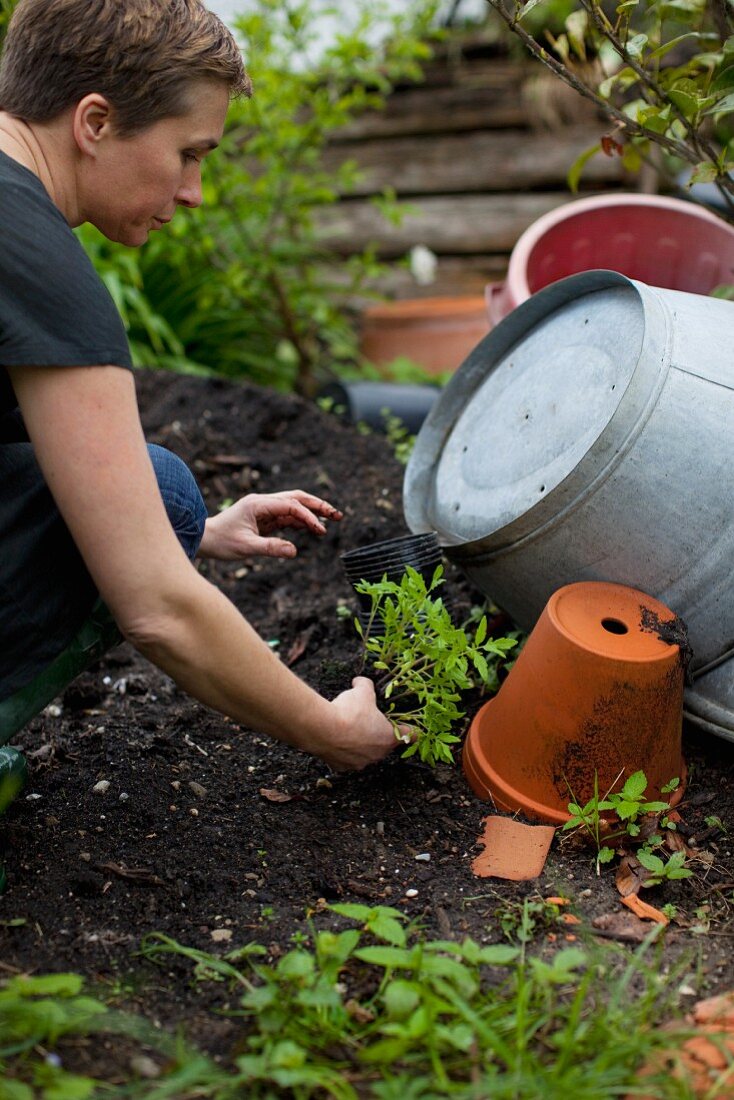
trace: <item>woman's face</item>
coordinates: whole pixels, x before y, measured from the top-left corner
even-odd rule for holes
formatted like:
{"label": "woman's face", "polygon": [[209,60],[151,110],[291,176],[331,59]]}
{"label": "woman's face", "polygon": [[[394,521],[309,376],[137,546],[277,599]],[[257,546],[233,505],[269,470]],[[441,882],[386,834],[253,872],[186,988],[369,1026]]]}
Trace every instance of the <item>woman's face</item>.
{"label": "woman's face", "polygon": [[199,81],[192,88],[192,105],[185,115],[160,120],[134,136],[121,138],[111,130],[98,145],[97,153],[84,178],[82,204],[83,219],[91,222],[109,239],[131,247],[145,244],[151,230],[158,229],[172,218],[178,205],[193,207],[201,204],[201,161],[221,140],[229,99],[228,89],[223,82]]}

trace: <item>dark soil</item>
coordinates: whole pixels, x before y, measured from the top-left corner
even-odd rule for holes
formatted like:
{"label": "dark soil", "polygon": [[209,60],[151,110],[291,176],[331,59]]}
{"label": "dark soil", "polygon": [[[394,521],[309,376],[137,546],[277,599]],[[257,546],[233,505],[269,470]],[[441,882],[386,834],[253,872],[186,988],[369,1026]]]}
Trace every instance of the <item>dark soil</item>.
{"label": "dark soil", "polygon": [[[226,1055],[232,1024],[207,1014],[218,987],[191,988],[188,968],[162,971],[134,956],[142,935],[158,929],[186,944],[218,952],[255,939],[277,953],[288,947],[293,932],[307,931],[306,913],[336,900],[395,905],[422,921],[429,935],[502,939],[497,910],[525,898],[564,894],[581,920],[571,934],[618,934],[617,920],[631,927],[608,869],[597,878],[589,850],[557,839],[542,877],[524,885],[474,877],[470,868],[477,836],[490,807],[473,796],[459,766],[432,769],[398,756],[361,774],[335,775],[317,761],[242,728],[196,703],[124,645],[76,683],[15,740],[30,758],[31,784],[0,823],[9,887],[0,901],[0,975],[73,969],[123,1004],[173,1028],[183,1022],[188,1034],[207,1051]],[[345,510],[346,518],[320,541],[301,537],[296,561],[253,560],[206,570],[298,675],[329,696],[345,688],[359,664],[359,643],[350,620],[337,616],[337,607],[357,605],[337,559],[343,550],[406,532],[401,505],[402,471],[382,436],[363,434],[301,400],[249,386],[141,372],[138,385],[147,437],[178,452],[194,469],[213,512],[225,497],[297,486],[324,495]],[[691,729],[685,737],[690,779],[681,832],[698,837],[702,852],[692,879],[643,893],[652,904],[676,903],[682,916],[666,932],[665,962],[689,952],[699,994],[734,987],[730,947],[734,933],[734,805],[730,781],[733,746]],[[86,1049],[85,1068],[125,1071],[125,1049],[96,1038]],[[479,598],[450,570],[451,593],[460,608]],[[560,929],[543,949],[566,944],[567,929]],[[229,943],[211,938],[218,928],[232,931]],[[100,779],[110,782],[104,795],[93,791]],[[704,820],[718,816],[725,830]]]}

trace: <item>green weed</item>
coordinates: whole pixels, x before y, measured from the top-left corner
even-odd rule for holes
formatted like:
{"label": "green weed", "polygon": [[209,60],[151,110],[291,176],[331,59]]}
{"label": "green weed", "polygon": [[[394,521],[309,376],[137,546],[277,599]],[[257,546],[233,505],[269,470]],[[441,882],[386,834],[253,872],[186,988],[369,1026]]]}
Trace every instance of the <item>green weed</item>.
{"label": "green weed", "polygon": [[[97,1001],[82,995],[80,977],[69,974],[0,983],[0,1099],[12,1100],[85,1100],[93,1095],[142,1100],[268,1100],[290,1097],[294,1100],[436,1100],[449,1096],[467,1100],[524,1100],[541,1096],[546,1100],[598,1100],[635,1093],[640,1069],[656,1052],[674,1050],[684,1031],[661,1030],[658,1024],[676,1014],[677,973],[662,978],[656,932],[631,955],[612,945],[564,948],[547,960],[528,953],[529,934],[518,945],[425,939],[398,909],[344,903],[329,910],[336,927],[318,928],[309,920],[309,934],[276,959],[255,942],[218,956],[181,944],[160,932],[145,936],[140,949],[144,958],[167,967],[173,957],[189,963],[195,983],[219,983],[228,998],[224,1010],[235,1025],[230,1056],[208,1057],[185,1040],[158,1032],[140,1017],[117,1018]],[[113,1085],[67,1074],[49,1051],[58,1039],[97,1030],[118,1031],[165,1054],[159,1078]],[[687,1085],[666,1070],[645,1078],[645,1093],[666,1100],[691,1096]],[[521,919],[521,928],[530,933],[529,919]]]}
{"label": "green weed", "polygon": [[[692,872],[685,867],[685,852],[675,852],[666,863],[653,851],[664,843],[658,829],[674,831],[677,825],[668,817],[669,803],[659,800],[651,800],[646,797],[648,783],[645,773],[640,770],[630,775],[618,792],[610,790],[600,798],[596,771],[592,796],[583,806],[574,800],[568,804],[569,820],[563,825],[563,831],[581,830],[587,834],[595,846],[597,875],[602,864],[611,862],[619,852],[627,852],[634,847],[636,860],[651,873],[642,886],[653,886],[665,881],[690,877]],[[661,793],[670,794],[678,788],[680,780],[675,777],[661,788]],[[609,845],[614,840],[622,842],[616,848]]]}
{"label": "green weed", "polygon": [[17,976],[9,979],[0,988],[0,1100],[84,1100],[92,1095],[97,1083],[93,1079],[68,1072],[52,1058],[37,1056],[38,1046],[53,1046],[65,1035],[86,1035],[107,1011],[105,1004],[82,993],[82,979],[76,974],[60,973],[43,976]]}
{"label": "green weed", "polygon": [[[251,948],[218,959],[186,948],[160,933],[145,938],[142,952],[153,961],[177,953],[226,977],[237,1000],[228,1013],[242,1025],[233,1063],[226,1067],[210,1064],[188,1080],[190,1093],[173,1092],[173,1079],[150,1084],[146,1100],[188,1096],[222,1100],[246,1095],[254,1100],[273,1097],[398,1100],[433,1100],[450,1095],[467,1100],[522,1100],[542,1096],[546,1100],[591,1100],[624,1095],[635,1088],[638,1069],[654,1050],[676,1042],[675,1033],[658,1031],[658,1021],[672,1011],[673,978],[665,992],[651,939],[628,959],[615,947],[565,948],[548,961],[526,955],[525,946],[421,939],[398,910],[339,904],[331,909],[357,926],[340,930],[312,931],[313,951],[298,946],[271,963]],[[645,1091],[661,1097],[685,1097],[686,1089],[668,1074],[645,1079]]]}

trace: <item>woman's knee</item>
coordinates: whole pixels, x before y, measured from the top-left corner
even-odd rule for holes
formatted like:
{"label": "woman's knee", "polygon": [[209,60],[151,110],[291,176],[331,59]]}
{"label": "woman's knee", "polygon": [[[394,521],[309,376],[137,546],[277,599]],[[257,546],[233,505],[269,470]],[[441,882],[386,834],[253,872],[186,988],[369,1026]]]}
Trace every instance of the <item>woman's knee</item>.
{"label": "woman's knee", "polygon": [[154,444],[149,444],[148,449],[169,520],[182,546],[190,559],[195,557],[203,535],[207,512],[201,493],[191,472],[185,462],[169,450]]}

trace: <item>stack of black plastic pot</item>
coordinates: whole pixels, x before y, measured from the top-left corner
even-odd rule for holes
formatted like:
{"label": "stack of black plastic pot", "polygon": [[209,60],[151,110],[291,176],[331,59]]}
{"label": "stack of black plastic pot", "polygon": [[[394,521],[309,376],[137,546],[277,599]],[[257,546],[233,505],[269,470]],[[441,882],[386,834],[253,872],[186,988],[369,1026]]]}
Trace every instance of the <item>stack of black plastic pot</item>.
{"label": "stack of black plastic pot", "polygon": [[[355,590],[360,581],[379,582],[383,577],[398,584],[409,566],[416,570],[429,585],[437,566],[442,562],[441,551],[436,534],[430,533],[402,536],[345,552],[340,557],[346,574]],[[358,592],[358,619],[365,632],[369,626],[372,603],[370,596]],[[383,627],[376,621],[369,627],[373,634],[379,633]]]}

